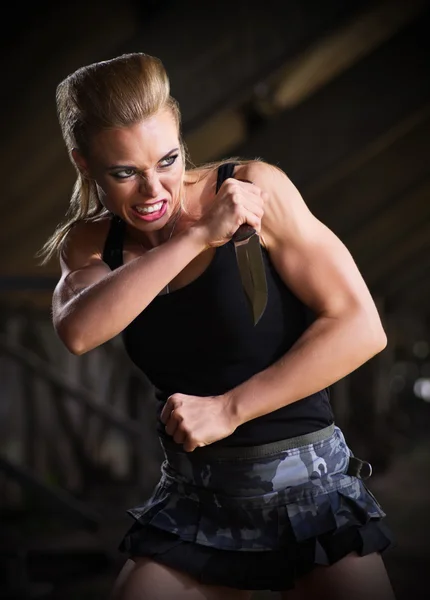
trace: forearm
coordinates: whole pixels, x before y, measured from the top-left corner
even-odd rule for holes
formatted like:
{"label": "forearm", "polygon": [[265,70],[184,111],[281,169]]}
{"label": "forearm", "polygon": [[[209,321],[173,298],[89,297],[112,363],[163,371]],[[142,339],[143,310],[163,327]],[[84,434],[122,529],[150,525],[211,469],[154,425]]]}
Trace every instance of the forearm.
{"label": "forearm", "polygon": [[228,403],[236,421],[240,424],[278,409],[317,392],[342,378],[356,369],[385,347],[386,339],[380,322],[370,324],[365,314],[358,312],[348,318],[342,319],[320,317],[309,327],[285,355],[272,365],[230,391],[227,395]]}
{"label": "forearm", "polygon": [[176,236],[172,239],[113,271],[99,281],[85,288],[71,299],[64,307],[55,324],[57,331],[70,350],[76,354],[81,354],[96,347],[117,335],[142,312],[167,284],[176,276],[197,256],[205,249],[205,243],[199,230],[193,227]]}

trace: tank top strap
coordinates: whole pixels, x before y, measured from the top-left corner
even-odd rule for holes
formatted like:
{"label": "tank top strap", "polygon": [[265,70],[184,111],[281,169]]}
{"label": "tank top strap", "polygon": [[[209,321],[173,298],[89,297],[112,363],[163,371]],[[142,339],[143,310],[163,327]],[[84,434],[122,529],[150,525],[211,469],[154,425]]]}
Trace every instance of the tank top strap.
{"label": "tank top strap", "polygon": [[223,164],[219,166],[217,176],[216,193],[218,192],[223,182],[227,179],[233,176],[235,167],[240,163],[234,162],[223,163]]}
{"label": "tank top strap", "polygon": [[109,230],[106,239],[103,251],[102,260],[113,270],[123,265],[123,247],[125,231],[125,222],[117,216],[112,216]]}

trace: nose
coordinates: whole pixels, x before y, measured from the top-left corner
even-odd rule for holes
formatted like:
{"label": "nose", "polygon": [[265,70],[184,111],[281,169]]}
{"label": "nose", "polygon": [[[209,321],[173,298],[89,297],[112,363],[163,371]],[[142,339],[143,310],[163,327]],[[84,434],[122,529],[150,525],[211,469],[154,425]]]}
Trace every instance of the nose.
{"label": "nose", "polygon": [[147,175],[141,178],[140,183],[139,190],[142,195],[148,196],[154,198],[158,196],[162,188],[160,179],[159,174],[155,172]]}

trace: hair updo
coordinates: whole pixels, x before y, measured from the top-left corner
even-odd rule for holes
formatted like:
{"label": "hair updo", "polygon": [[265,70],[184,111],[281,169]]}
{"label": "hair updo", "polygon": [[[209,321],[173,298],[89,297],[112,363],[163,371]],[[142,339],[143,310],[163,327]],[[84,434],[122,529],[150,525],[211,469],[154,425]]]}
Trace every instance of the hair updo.
{"label": "hair updo", "polygon": [[[131,126],[144,120],[164,109],[170,109],[177,124],[184,165],[188,157],[180,133],[181,121],[179,106],[176,100],[170,96],[170,83],[165,69],[160,59],[143,53],[127,53],[111,59],[84,66],[69,75],[57,86],[56,93],[57,113],[62,133],[70,158],[72,150],[76,148],[84,157],[89,154],[91,139],[97,132],[107,129]],[[93,221],[109,214],[98,198],[95,182],[83,176],[77,168],[77,175],[65,221],[57,226],[56,230],[36,255],[42,258],[41,264],[47,263],[55,253],[60,252],[67,235],[75,223],[82,220]]]}

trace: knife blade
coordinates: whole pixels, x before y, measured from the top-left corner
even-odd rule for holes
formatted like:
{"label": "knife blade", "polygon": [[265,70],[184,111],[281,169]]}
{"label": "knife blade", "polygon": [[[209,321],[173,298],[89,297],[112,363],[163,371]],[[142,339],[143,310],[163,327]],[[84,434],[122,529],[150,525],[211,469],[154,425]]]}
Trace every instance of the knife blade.
{"label": "knife blade", "polygon": [[242,224],[232,237],[235,247],[236,257],[242,285],[250,312],[255,326],[259,321],[263,314],[267,303],[267,284],[264,263],[262,255],[259,237],[255,229],[247,224]]}

